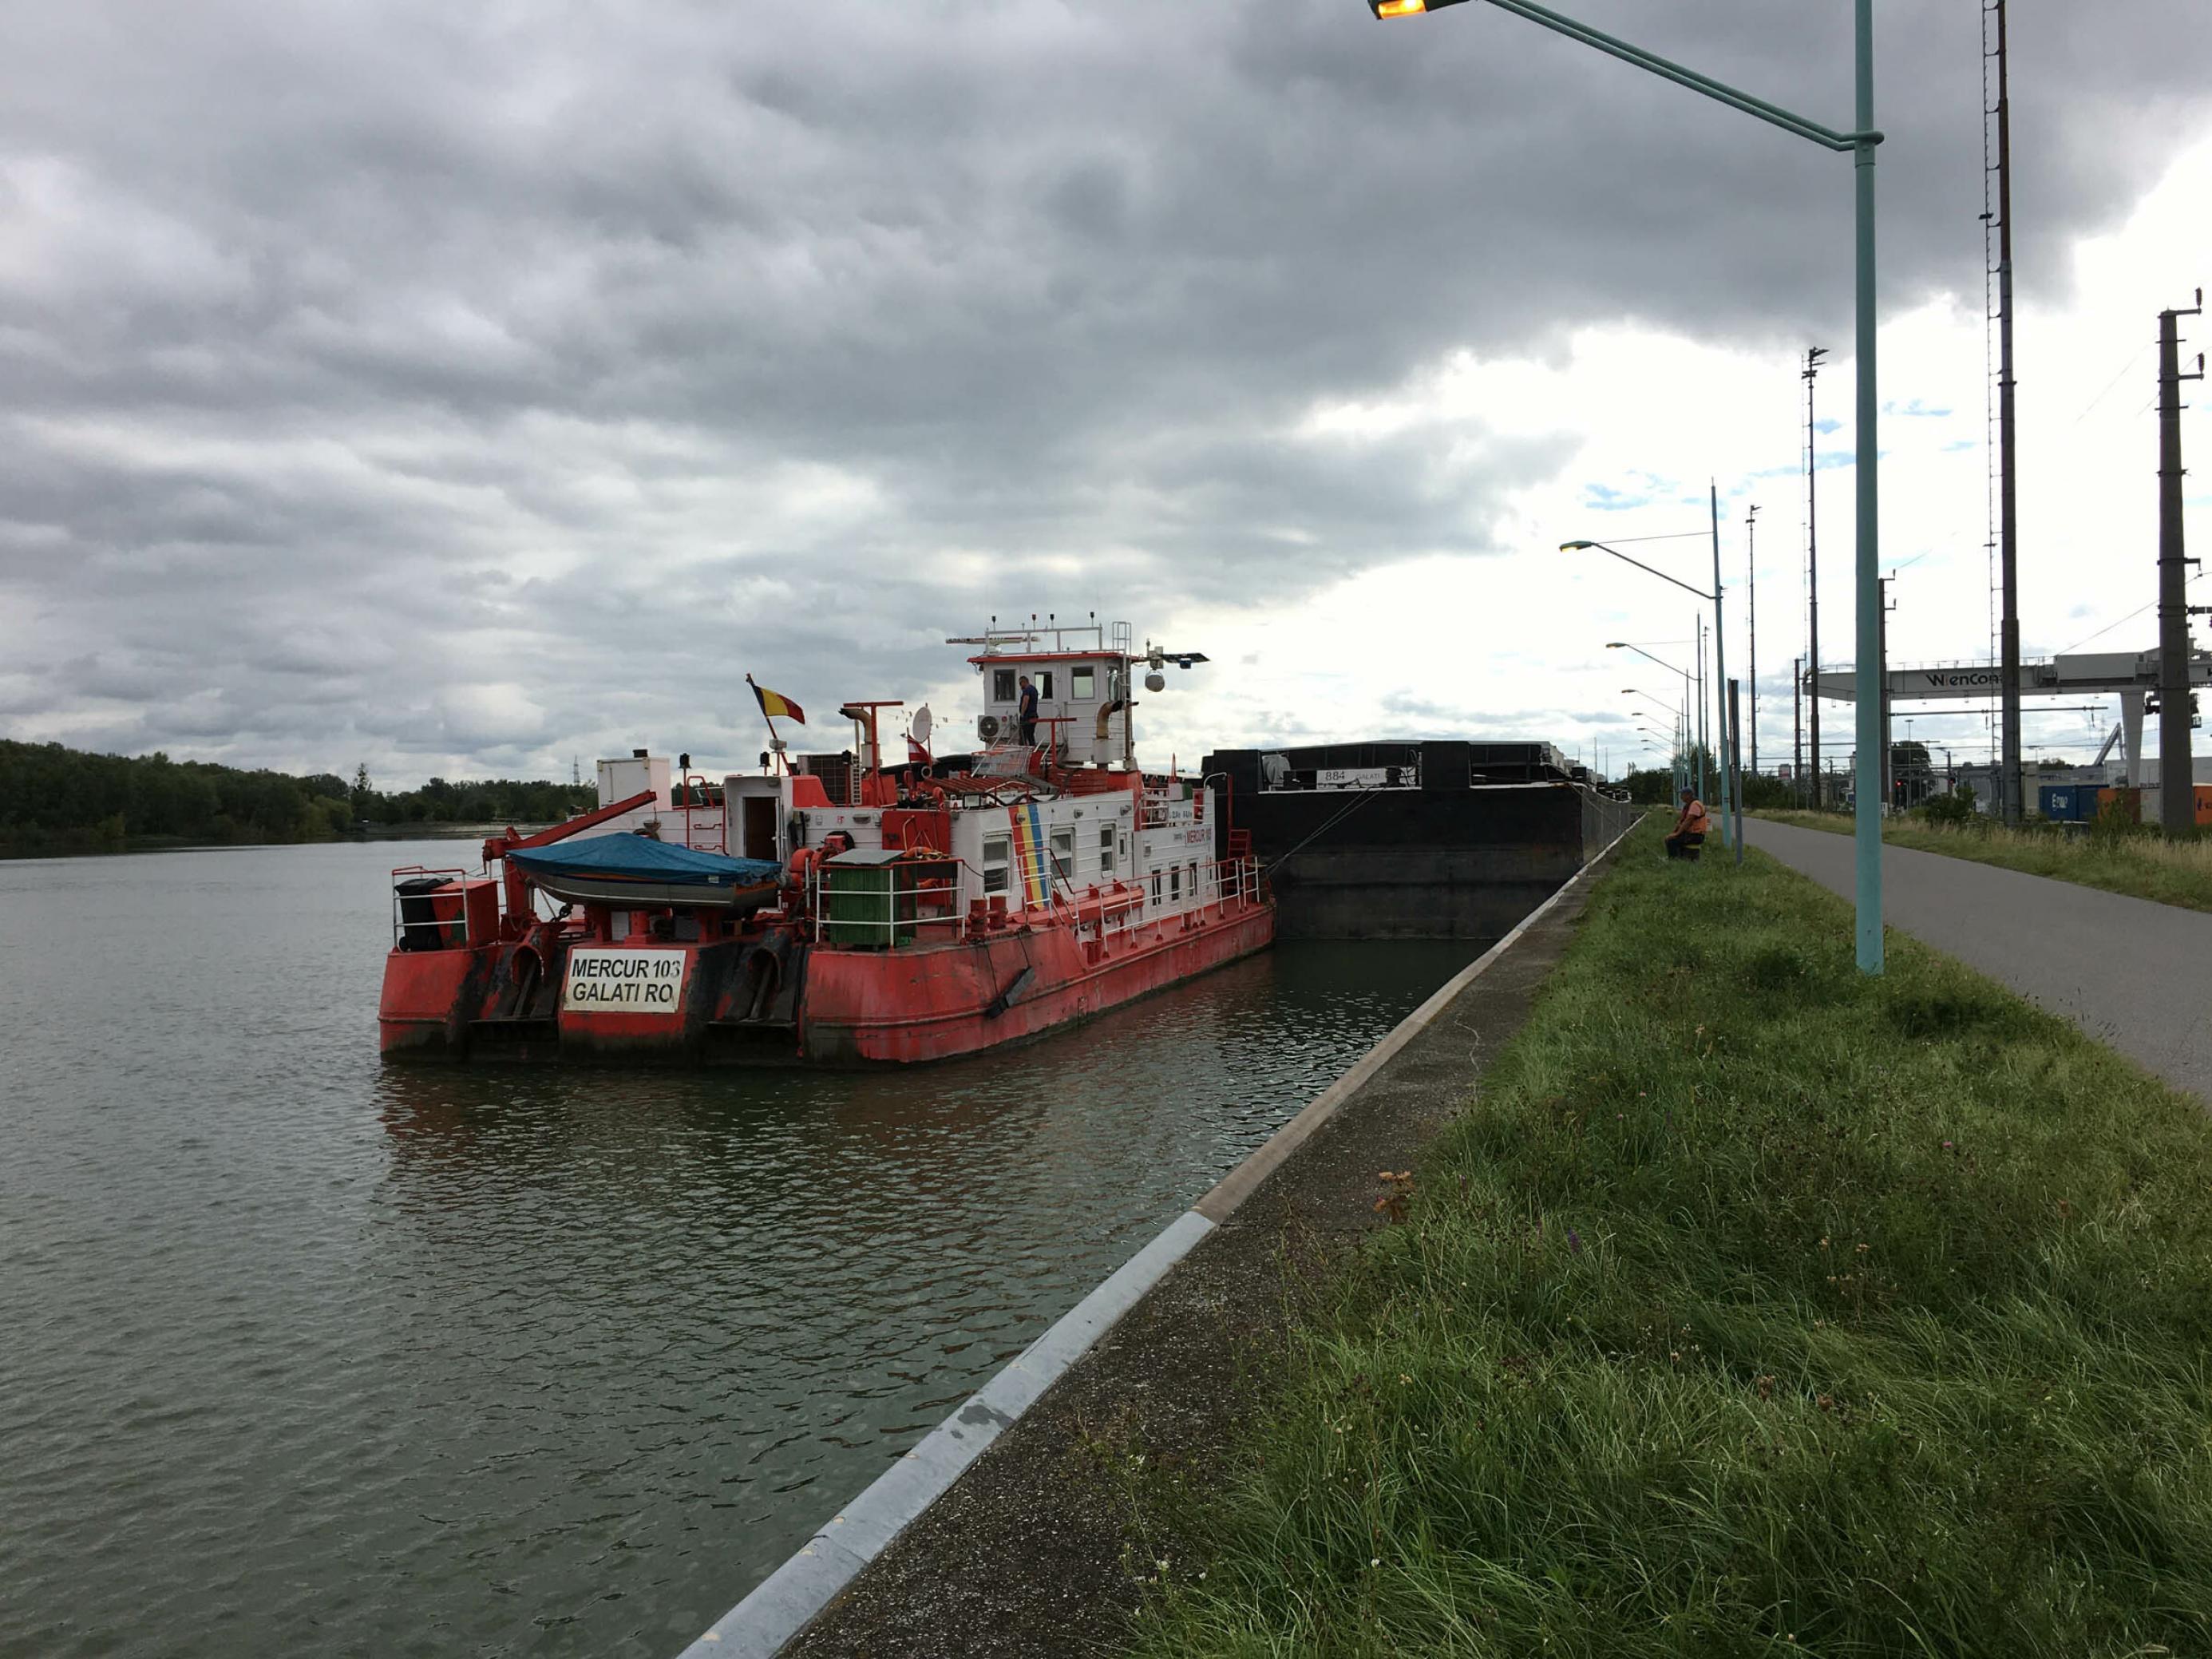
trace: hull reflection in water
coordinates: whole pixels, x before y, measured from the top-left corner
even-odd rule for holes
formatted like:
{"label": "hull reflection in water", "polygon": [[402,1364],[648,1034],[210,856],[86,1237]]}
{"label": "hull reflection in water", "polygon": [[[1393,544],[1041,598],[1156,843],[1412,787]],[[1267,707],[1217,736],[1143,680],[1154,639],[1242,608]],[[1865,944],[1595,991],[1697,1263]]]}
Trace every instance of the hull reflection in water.
{"label": "hull reflection in water", "polygon": [[[1041,1043],[927,1073],[528,1074],[522,1097],[473,1073],[388,1069],[380,1086],[395,1155],[386,1196],[434,1237],[490,1238],[494,1262],[440,1261],[435,1273],[507,1278],[519,1302],[573,1308],[579,1285],[590,1285],[592,1344],[651,1329],[653,1393],[684,1401],[682,1422],[641,1413],[696,1486],[651,1520],[675,1535],[694,1527],[715,1541],[671,1601],[711,1621],[882,1468],[1348,1066],[1469,955],[1469,947],[1289,946]],[[542,1517],[516,1517],[518,1533],[559,1527],[575,1495],[547,1492]],[[565,1200],[507,1217],[502,1194],[556,1189]],[[601,1462],[635,1457],[638,1446],[611,1424]]]}

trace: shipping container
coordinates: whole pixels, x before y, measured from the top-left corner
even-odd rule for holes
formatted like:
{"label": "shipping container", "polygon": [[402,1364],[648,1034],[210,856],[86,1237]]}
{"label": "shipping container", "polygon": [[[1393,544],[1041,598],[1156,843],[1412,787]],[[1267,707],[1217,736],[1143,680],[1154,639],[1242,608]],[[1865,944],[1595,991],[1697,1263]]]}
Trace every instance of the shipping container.
{"label": "shipping container", "polygon": [[2127,823],[2140,823],[2142,817],[2142,790],[2136,787],[2109,787],[2094,790],[2094,805],[2086,817],[2094,818],[2109,811]]}
{"label": "shipping container", "polygon": [[2045,819],[2056,822],[2085,822],[2094,818],[2097,811],[2099,791],[2094,785],[2045,785],[2039,791],[2039,810]]}

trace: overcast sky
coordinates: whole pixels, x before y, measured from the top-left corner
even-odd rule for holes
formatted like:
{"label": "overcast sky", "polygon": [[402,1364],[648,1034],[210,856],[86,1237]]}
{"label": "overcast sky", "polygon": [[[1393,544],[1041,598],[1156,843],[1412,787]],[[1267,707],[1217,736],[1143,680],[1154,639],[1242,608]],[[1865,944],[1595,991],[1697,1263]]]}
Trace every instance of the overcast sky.
{"label": "overcast sky", "polygon": [[[1123,618],[1171,647],[1212,654],[1140,714],[1148,756],[1352,735],[1525,735],[1625,762],[1633,685],[1669,690],[1603,641],[1686,651],[1688,596],[1561,540],[1698,529],[1709,477],[1722,491],[1732,672],[1744,674],[1747,507],[1757,501],[1762,763],[1790,747],[1789,659],[1802,649],[1802,348],[1833,349],[1820,387],[1823,658],[1851,657],[1850,162],[1480,4],[1384,26],[1358,0],[817,0],[806,4],[0,0],[0,734],[378,777],[550,774],[641,744],[738,765],[761,746],[745,672],[824,713],[848,696],[904,696],[965,724],[979,688],[945,637],[1036,611]],[[2014,3],[2027,648],[2148,648],[2154,591],[2154,316],[2212,276],[2212,9],[2199,0]],[[1978,0],[1884,0],[1879,27],[1886,566],[1899,568],[1892,659],[1974,659],[1988,653]],[[1847,0],[1579,0],[1577,13],[1835,125],[1851,113]],[[2030,740],[2094,743],[2091,716],[2037,714]],[[1657,542],[1650,561],[1708,580],[1709,549]],[[2212,422],[2191,413],[2199,477],[2212,477]],[[1978,718],[1923,730],[1980,753]],[[2192,484],[2197,551],[2212,529]]]}

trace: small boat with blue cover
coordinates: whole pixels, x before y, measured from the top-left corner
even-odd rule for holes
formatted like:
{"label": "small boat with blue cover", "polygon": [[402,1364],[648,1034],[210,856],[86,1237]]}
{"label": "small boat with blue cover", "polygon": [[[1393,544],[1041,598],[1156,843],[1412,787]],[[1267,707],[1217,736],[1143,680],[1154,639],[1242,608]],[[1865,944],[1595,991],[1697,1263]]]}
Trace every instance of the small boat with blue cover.
{"label": "small boat with blue cover", "polygon": [[785,872],[778,861],[732,857],[671,844],[636,834],[613,834],[507,854],[543,890],[571,903],[641,906],[678,905],[708,907],[742,915],[763,906],[777,896]]}

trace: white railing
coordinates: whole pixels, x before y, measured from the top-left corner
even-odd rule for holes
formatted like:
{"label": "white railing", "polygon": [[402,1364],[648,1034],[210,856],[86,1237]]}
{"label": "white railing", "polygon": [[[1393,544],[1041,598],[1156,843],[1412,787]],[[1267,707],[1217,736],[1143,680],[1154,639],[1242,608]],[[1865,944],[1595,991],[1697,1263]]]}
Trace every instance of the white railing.
{"label": "white railing", "polygon": [[[947,854],[903,867],[952,872],[948,886],[898,889],[896,883],[884,898],[889,912],[882,917],[837,917],[835,927],[880,933],[886,946],[922,927],[942,928],[955,940],[964,940],[1018,918],[1043,916],[1071,927],[1079,940],[1113,939],[1172,916],[1213,912],[1218,915],[1257,897],[1262,889],[1257,860],[1249,856],[1200,862],[1186,884],[1179,879],[1190,865],[1176,866],[1180,887],[1175,898],[1152,899],[1150,880],[1106,878],[1084,892],[1048,853],[1044,860],[1014,861],[982,869]],[[824,865],[817,861],[808,869],[809,937],[817,944],[825,942],[832,922],[825,905]],[[1042,877],[1048,861],[1054,866],[1043,905],[1031,905],[1027,876],[1033,872]],[[984,886],[989,874],[1005,874],[1008,884],[994,892]],[[977,891],[963,902],[963,874],[975,877]],[[1003,909],[990,909],[994,899],[1004,899]],[[901,915],[902,898],[912,908]],[[875,866],[897,872],[900,866]]]}
{"label": "white railing", "polygon": [[[817,858],[807,867],[806,894],[810,937],[817,944],[824,942],[828,927],[881,933],[885,946],[896,945],[901,930],[911,933],[920,927],[952,923],[955,938],[965,936],[959,906],[959,873],[965,866],[963,861],[949,855],[933,855],[902,864],[853,867],[853,872],[869,868],[882,870],[890,880],[883,892],[852,894],[848,896],[882,899],[887,913],[881,917],[829,917],[825,901],[825,875],[836,873]],[[945,886],[911,885],[902,890],[898,878],[904,872],[918,876],[924,869],[934,873],[950,872],[951,880]],[[908,906],[902,915],[902,900]]]}
{"label": "white railing", "polygon": [[[394,950],[404,949],[410,930],[438,942],[415,946],[418,950],[448,949],[447,928],[459,928],[465,943],[467,925],[465,883],[475,877],[475,873],[458,867],[439,868],[417,866],[396,868],[391,872],[393,885],[392,917]],[[438,916],[431,908],[431,920],[406,920],[404,907],[411,900],[429,908],[439,896],[447,896],[455,914],[447,917]],[[446,891],[401,892],[401,884],[436,878],[449,884]]]}

